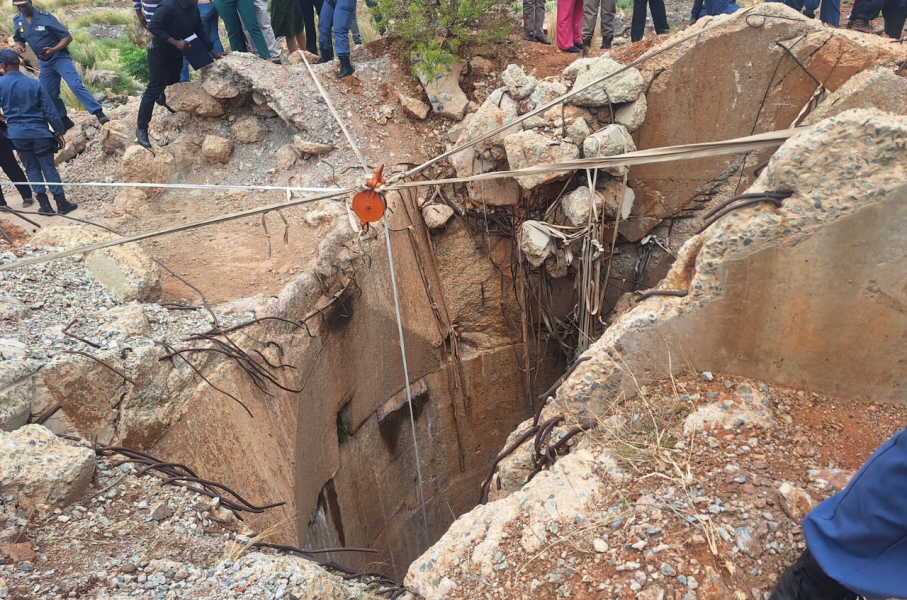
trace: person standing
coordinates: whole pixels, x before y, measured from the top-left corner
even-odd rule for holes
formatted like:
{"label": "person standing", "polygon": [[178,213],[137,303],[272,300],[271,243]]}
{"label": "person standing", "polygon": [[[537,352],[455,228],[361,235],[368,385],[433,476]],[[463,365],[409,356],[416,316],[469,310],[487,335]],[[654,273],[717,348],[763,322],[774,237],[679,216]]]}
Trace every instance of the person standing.
{"label": "person standing", "polygon": [[302,16],[305,28],[306,45],[306,49],[310,54],[318,55],[317,30],[315,18],[316,13],[320,16],[323,0],[299,0],[302,12]]}
{"label": "person standing", "polygon": [[583,9],[583,22],[582,27],[583,45],[588,48],[590,47],[595,30],[596,21],[600,13],[600,30],[602,37],[602,49],[610,49],[614,38],[614,21],[616,13],[616,0],[584,0]]}
{"label": "person standing", "polygon": [[[213,45],[214,50],[222,54],[224,50],[223,46],[220,40],[219,29],[219,17],[212,0],[199,0],[198,6],[203,25]],[[180,82],[187,82],[190,80],[188,59],[183,58],[183,69],[181,73]]]}
{"label": "person standing", "polygon": [[337,57],[342,65],[337,77],[341,79],[353,74],[355,70],[350,61],[350,50],[349,35],[350,25],[356,10],[356,0],[324,0],[319,18],[319,33],[322,56],[318,64],[332,62],[336,48]]}
{"label": "person standing", "polygon": [[41,83],[21,73],[19,69],[20,60],[16,52],[5,48],[0,53],[0,104],[7,122],[9,139],[20,156],[39,203],[39,214],[53,214],[54,210],[49,203],[44,184],[48,183],[55,200],[59,214],[66,214],[76,209],[77,205],[67,201],[62,186],[58,185],[61,180],[54,162],[54,154],[58,148],[65,148],[64,125]]}
{"label": "person standing", "polygon": [[582,30],[583,20],[583,0],[558,0],[557,9],[557,44],[559,49],[566,52],[577,53],[582,50],[583,40]]}
{"label": "person standing", "polygon": [[214,58],[222,58],[222,53],[216,51],[205,29],[196,0],[163,0],[157,8],[148,28],[153,38],[148,49],[149,82],[143,94],[138,113],[136,134],[137,142],[145,148],[150,148],[151,144],[148,138],[148,126],[151,120],[155,102],[162,98],[166,87],[179,81],[183,57],[182,52],[188,48],[190,44],[184,40],[194,34],[202,45]]}
{"label": "person standing", "polygon": [[109,118],[105,115],[101,106],[85,86],[73,63],[68,48],[73,39],[70,34],[53,15],[46,11],[35,9],[30,0],[13,0],[13,4],[20,12],[13,18],[15,50],[20,56],[25,53],[26,41],[37,57],[40,70],[39,79],[61,118],[67,130],[75,125],[67,115],[66,108],[60,96],[60,87],[61,79],[65,81],[81,104],[103,124],[109,122]]}
{"label": "person standing", "polygon": [[545,12],[545,0],[523,0],[523,19],[526,41],[541,43],[547,45],[551,44],[544,32]]}
{"label": "person standing", "polygon": [[246,41],[244,37],[243,26],[245,24],[259,56],[267,60],[270,56],[270,51],[258,23],[254,0],[214,0],[215,7],[226,28],[230,46],[232,51],[243,52],[247,51]]}
{"label": "person standing", "polygon": [[651,12],[656,34],[660,35],[668,33],[669,27],[664,0],[634,0],[633,9],[633,14],[631,24],[631,41],[635,42],[639,41],[644,37],[647,11],[647,5]]}
{"label": "person standing", "polygon": [[[276,38],[269,13],[268,0],[253,0],[256,17],[256,22],[261,33],[265,41],[268,51],[266,55],[260,55],[261,58],[270,59],[272,63],[281,65],[280,52],[276,42]],[[241,13],[240,17],[247,46],[251,47],[254,43],[251,32]]]}
{"label": "person standing", "polygon": [[302,7],[299,0],[272,0],[271,11],[271,19],[274,29],[275,35],[285,37],[289,53],[306,49],[306,35]]}
{"label": "person standing", "polygon": [[[8,127],[6,121],[0,118],[0,166],[11,182],[20,182],[15,186],[21,197],[23,202],[23,208],[28,208],[34,204],[32,193],[30,186],[21,182],[27,181],[26,176],[19,164],[14,153],[14,147],[8,137]],[[2,190],[0,190],[0,207],[7,206]]]}

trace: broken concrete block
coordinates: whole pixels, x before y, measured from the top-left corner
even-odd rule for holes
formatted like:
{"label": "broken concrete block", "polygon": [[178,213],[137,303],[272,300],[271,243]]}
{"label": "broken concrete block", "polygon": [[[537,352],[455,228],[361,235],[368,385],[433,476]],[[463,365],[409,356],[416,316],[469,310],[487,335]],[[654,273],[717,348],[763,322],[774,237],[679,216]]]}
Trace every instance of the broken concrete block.
{"label": "broken concrete block", "polygon": [[458,84],[464,65],[462,61],[456,62],[442,72],[433,76],[424,69],[420,68],[421,60],[414,52],[412,60],[417,74],[435,113],[441,116],[457,120],[462,119],[470,102]]}
{"label": "broken concrete block", "polygon": [[812,125],[823,119],[839,114],[847,110],[858,108],[876,108],[883,111],[900,115],[907,115],[907,79],[894,74],[891,70],[883,67],[877,67],[857,73],[832,93],[811,113],[803,121],[802,125]]}
{"label": "broken concrete block", "polygon": [[[176,171],[176,161],[172,154],[164,149],[158,149],[154,152],[138,145],[130,145],[125,152],[120,167],[120,177],[122,181],[133,183],[171,183],[174,179]],[[147,195],[158,196],[163,194],[163,188],[148,188],[144,190]]]}
{"label": "broken concrete block", "polygon": [[215,98],[224,99],[233,98],[252,91],[252,85],[242,72],[246,69],[234,68],[241,66],[244,59],[235,53],[213,63],[213,64],[203,70],[200,80],[202,88]]}
{"label": "broken concrete block", "polygon": [[318,155],[327,153],[333,150],[333,145],[307,140],[297,135],[293,140],[293,145],[299,154]]}
{"label": "broken concrete block", "polygon": [[286,144],[280,147],[276,154],[278,165],[280,169],[285,171],[290,170],[295,166],[299,156],[293,144]]}
{"label": "broken concrete block", "polygon": [[518,66],[514,64],[509,64],[501,75],[501,79],[507,91],[514,100],[522,100],[530,96],[536,88],[538,81],[533,77],[529,76]]}
{"label": "broken concrete block", "polygon": [[134,136],[132,130],[125,121],[112,120],[101,127],[100,140],[102,150],[107,154],[113,154],[123,150],[129,145]]}
{"label": "broken concrete block", "polygon": [[[589,188],[584,186],[577,189],[562,198],[561,202],[564,213],[569,223],[574,226],[579,227],[584,227],[590,224],[590,218],[601,220],[604,203],[604,195],[597,190],[590,192]],[[593,205],[593,201],[595,209],[594,216],[591,209]]]}
{"label": "broken concrete block", "polygon": [[[137,243],[130,243],[87,252],[85,256],[85,265],[91,274],[117,297],[125,301],[156,302],[162,294],[161,279],[161,269]],[[69,248],[80,247],[118,237],[111,233],[79,226],[51,226],[42,228],[33,239],[33,243]]]}
{"label": "broken concrete block", "polygon": [[[536,165],[556,163],[573,160],[579,157],[579,148],[569,141],[556,139],[542,135],[534,131],[525,131],[507,136],[505,140],[505,149],[510,168],[516,170]],[[530,190],[550,182],[564,179],[571,176],[572,172],[559,173],[555,172],[518,177],[517,181],[524,190]]]}
{"label": "broken concrete block", "polygon": [[579,117],[575,119],[567,126],[566,131],[567,136],[572,142],[578,146],[582,146],[586,138],[592,135],[593,131],[589,125],[586,119],[582,117]]}
{"label": "broken concrete block", "polygon": [[630,217],[633,205],[635,201],[635,193],[632,188],[628,187],[624,188],[622,181],[618,179],[613,179],[607,183],[603,189],[605,200],[604,211],[612,219],[616,219],[619,212],[621,221],[627,221]]}
{"label": "broken concrete block", "polygon": [[419,120],[424,120],[426,119],[431,108],[426,104],[420,100],[399,94],[399,100],[402,107],[407,114]]}
{"label": "broken concrete block", "polygon": [[500,178],[483,181],[472,181],[467,183],[467,189],[469,193],[468,200],[477,206],[514,206],[519,204],[522,196],[522,189],[516,180],[512,178]]}
{"label": "broken concrete block", "polygon": [[787,516],[796,522],[800,521],[814,508],[815,503],[811,496],[804,490],[785,481],[778,489],[778,495],[781,507]]}
{"label": "broken concrete block", "polygon": [[[467,141],[476,139],[499,127],[505,125],[518,117],[519,103],[512,98],[504,88],[499,88],[490,95],[477,111],[467,128],[463,139]],[[518,132],[523,128],[517,124],[474,146],[475,151],[489,159],[502,160],[505,155],[504,140],[508,135]]]}
{"label": "broken concrete block", "polygon": [[128,305],[115,307],[103,313],[103,320],[99,327],[102,331],[106,331],[123,334],[128,336],[143,335],[149,335],[151,331],[150,324],[141,306],[136,304],[130,304]]}
{"label": "broken concrete block", "polygon": [[219,164],[223,164],[228,162],[233,150],[233,144],[231,140],[221,137],[213,135],[207,135],[202,144],[202,152],[208,161]]}
{"label": "broken concrete block", "polygon": [[[644,83],[641,73],[635,69],[630,69],[621,73],[578,93],[571,98],[572,103],[579,106],[599,107],[636,101],[643,89]],[[621,64],[607,57],[602,57],[579,69],[573,89],[579,89],[601,78],[624,68]]]}
{"label": "broken concrete block", "polygon": [[19,320],[27,318],[30,314],[30,310],[27,306],[17,299],[5,293],[0,293],[0,321],[18,322]]}
{"label": "broken concrete block", "polygon": [[622,105],[616,108],[614,118],[615,122],[626,127],[628,131],[633,132],[637,130],[643,123],[646,117],[647,105],[645,94],[641,93],[636,100]]}
{"label": "broken concrete block", "polygon": [[183,82],[167,87],[167,102],[174,110],[191,114],[202,117],[216,117],[224,114],[223,104],[197,84],[192,82]]}
{"label": "broken concrete block", "polygon": [[236,120],[231,129],[236,140],[242,143],[249,144],[261,141],[268,133],[267,127],[263,124],[259,118],[253,115],[247,115]]}
{"label": "broken concrete block", "polygon": [[[613,124],[585,139],[583,146],[583,154],[585,158],[594,158],[619,155],[637,150],[635,144],[628,130],[622,125]],[[605,172],[615,176],[621,176],[628,168],[624,166],[603,168]]]}
{"label": "broken concrete block", "polygon": [[54,158],[56,166],[73,158],[82,152],[87,148],[87,137],[84,131],[80,125],[76,125],[66,133],[65,139],[67,143],[65,148],[57,153]]}
{"label": "broken concrete block", "polygon": [[[535,89],[530,96],[528,102],[529,112],[534,111],[568,92],[568,88],[560,82],[552,82],[542,81],[537,84]],[[523,122],[523,129],[530,129],[545,126],[549,119],[547,112],[529,118]],[[549,110],[557,109],[555,118],[560,118],[560,108],[556,107]]]}
{"label": "broken concrete block", "polygon": [[41,425],[27,425],[10,433],[0,432],[0,497],[13,496],[19,508],[26,511],[33,509],[40,503],[55,507],[64,507],[75,501],[89,485],[95,471],[96,461],[94,452],[87,448],[71,446],[55,436],[51,431]]}
{"label": "broken concrete block", "polygon": [[422,214],[426,224],[429,229],[438,229],[444,227],[454,213],[453,209],[444,203],[439,205],[430,205],[422,207]]}
{"label": "broken concrete block", "polygon": [[555,245],[551,238],[545,230],[539,226],[538,221],[528,220],[523,222],[520,232],[519,241],[520,250],[530,264],[535,267],[539,267],[545,260],[555,249]]}

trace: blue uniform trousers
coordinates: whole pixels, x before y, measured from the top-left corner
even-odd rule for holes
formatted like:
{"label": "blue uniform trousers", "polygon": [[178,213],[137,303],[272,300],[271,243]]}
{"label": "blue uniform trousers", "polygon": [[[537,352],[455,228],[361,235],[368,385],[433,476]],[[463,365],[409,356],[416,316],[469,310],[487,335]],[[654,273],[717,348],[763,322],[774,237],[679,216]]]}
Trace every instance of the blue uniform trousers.
{"label": "blue uniform trousers", "polygon": [[356,9],[356,0],[324,0],[319,17],[319,35],[322,51],[330,50],[332,28],[333,28],[334,50],[337,56],[350,56],[349,34],[350,28]]}
{"label": "blue uniform trousers", "polygon": [[[10,140],[17,151],[22,162],[32,188],[36,194],[45,194],[44,182],[51,183],[62,181],[54,162],[55,139],[42,137],[40,138],[16,139]],[[54,197],[62,196],[64,191],[61,185],[49,185],[50,191]]]}
{"label": "blue uniform trousers", "polygon": [[781,2],[799,12],[804,12],[804,7],[806,16],[813,17],[817,8],[820,9],[819,17],[822,23],[829,24],[836,28],[840,25],[840,0],[766,0],[772,2]]}
{"label": "blue uniform trousers", "polygon": [[84,85],[77,71],[74,66],[70,55],[65,52],[61,52],[51,57],[50,60],[39,60],[40,71],[39,80],[61,117],[66,116],[67,112],[64,103],[60,97],[61,79],[65,81],[76,97],[89,113],[93,114],[102,110],[102,106],[97,102],[91,93]]}
{"label": "blue uniform trousers", "polygon": [[817,506],[803,521],[803,530],[808,547],[819,564],[830,577],[857,594],[871,598],[907,598],[907,494],[907,431],[902,431],[891,438],[876,451],[859,470],[845,489]]}

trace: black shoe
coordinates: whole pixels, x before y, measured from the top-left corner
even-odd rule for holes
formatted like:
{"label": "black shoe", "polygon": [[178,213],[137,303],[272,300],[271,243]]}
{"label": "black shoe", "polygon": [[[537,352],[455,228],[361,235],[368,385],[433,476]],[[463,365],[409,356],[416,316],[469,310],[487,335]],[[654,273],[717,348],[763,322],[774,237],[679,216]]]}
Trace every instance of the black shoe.
{"label": "black shoe", "polygon": [[355,68],[352,65],[349,56],[337,56],[341,64],[341,68],[337,76],[338,79],[341,79],[353,74],[355,72]]}
{"label": "black shoe", "polygon": [[582,50],[576,46],[574,46],[562,51],[569,53],[578,53]]}
{"label": "black shoe", "polygon": [[602,49],[608,50],[612,48],[613,38],[613,36],[603,36],[602,45]]}
{"label": "black shoe", "polygon": [[332,62],[334,57],[333,50],[331,47],[326,49],[322,49],[321,57],[316,64],[324,64]]}
{"label": "black shoe", "polygon": [[543,36],[537,36],[534,41],[535,41],[544,45],[550,45],[552,44],[550,40],[547,37]]}
{"label": "black shoe", "polygon": [[147,129],[144,129],[139,126],[136,130],[136,140],[138,144],[144,147],[149,149],[152,147],[148,137],[148,133]]}
{"label": "black shoe", "polygon": [[583,40],[582,44],[583,48],[587,49],[591,49],[592,42],[592,38],[590,37],[584,37]]}
{"label": "black shoe", "polygon": [[280,58],[274,58],[270,59],[271,62],[276,65],[282,65]]}
{"label": "black shoe", "polygon": [[55,213],[49,202],[47,195],[43,193],[35,195],[39,205],[37,213],[42,214],[50,215]]}
{"label": "black shoe", "polygon": [[34,205],[34,199],[30,197],[26,198],[23,198],[23,202],[22,207],[24,208],[28,208]]}
{"label": "black shoe", "polygon": [[94,113],[93,113],[96,117],[101,125],[103,125],[109,122],[110,122],[109,116],[108,118],[103,111],[104,110],[99,110]]}
{"label": "black shoe", "polygon": [[801,555],[795,564],[786,570],[776,585],[769,600],[856,600],[858,595],[841,585],[826,574],[807,548]]}
{"label": "black shoe", "polygon": [[75,124],[68,116],[64,116],[60,118],[64,125],[64,131],[68,131],[74,127],[76,125]]}
{"label": "black shoe", "polygon": [[79,205],[67,201],[64,194],[59,196],[55,196],[54,199],[57,206],[57,213],[61,215],[65,215],[77,209]]}

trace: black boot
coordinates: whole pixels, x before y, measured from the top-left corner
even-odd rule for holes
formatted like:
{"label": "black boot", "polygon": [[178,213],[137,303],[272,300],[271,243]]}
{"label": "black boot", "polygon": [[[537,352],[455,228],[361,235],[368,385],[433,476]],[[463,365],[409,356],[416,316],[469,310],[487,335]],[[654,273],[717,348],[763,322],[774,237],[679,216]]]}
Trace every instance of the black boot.
{"label": "black boot", "polygon": [[858,595],[841,585],[826,574],[807,548],[801,555],[795,564],[786,570],[776,585],[769,600],[856,600]]}
{"label": "black boot", "polygon": [[602,49],[608,50],[612,48],[613,36],[611,35],[605,35],[607,36],[603,36],[602,45]]}
{"label": "black boot", "polygon": [[48,199],[46,193],[40,193],[35,195],[39,205],[38,212],[40,214],[55,214],[55,212],[51,206]]}
{"label": "black boot", "polygon": [[94,113],[93,113],[96,117],[101,125],[107,124],[111,120],[105,114],[102,109],[100,109]]}
{"label": "black boot", "polygon": [[57,210],[58,214],[63,215],[67,214],[77,209],[79,205],[67,201],[64,194],[58,196],[54,196],[54,199],[57,206]]}
{"label": "black boot", "polygon": [[349,56],[337,56],[341,64],[341,68],[338,74],[338,79],[341,79],[353,74],[355,72],[355,68],[352,65]]}
{"label": "black boot", "polygon": [[591,49],[592,39],[591,35],[590,37],[585,37],[584,36],[582,46],[583,44],[584,49]]}
{"label": "black boot", "polygon": [[324,64],[332,62],[334,57],[333,50],[332,48],[323,48],[322,51],[321,57],[316,64]]}
{"label": "black boot", "polygon": [[148,133],[147,128],[138,127],[136,130],[136,140],[138,144],[144,147],[149,149],[152,147],[148,137]]}
{"label": "black boot", "polygon": [[67,116],[63,116],[62,118],[61,116],[61,121],[63,122],[65,131],[69,131],[71,129],[75,126],[74,122]]}

